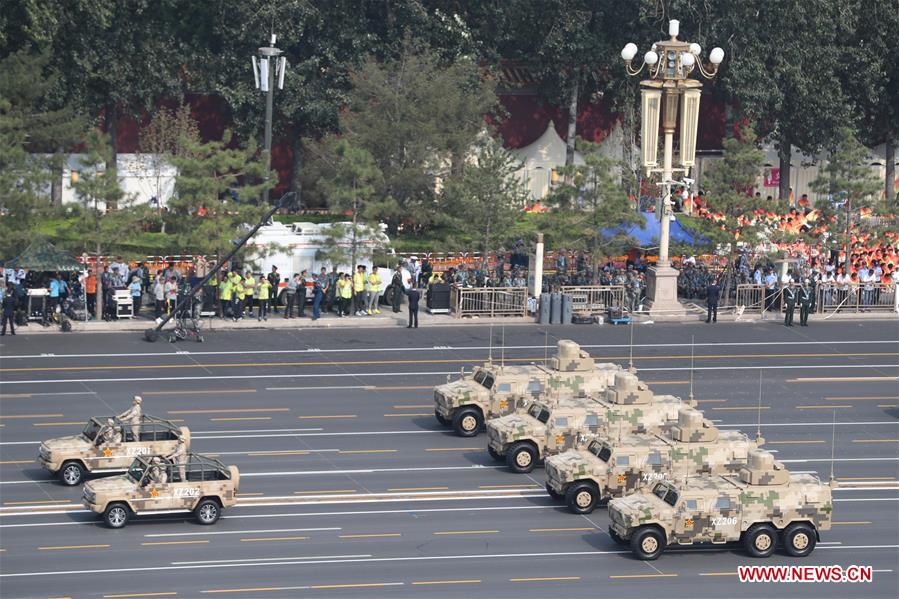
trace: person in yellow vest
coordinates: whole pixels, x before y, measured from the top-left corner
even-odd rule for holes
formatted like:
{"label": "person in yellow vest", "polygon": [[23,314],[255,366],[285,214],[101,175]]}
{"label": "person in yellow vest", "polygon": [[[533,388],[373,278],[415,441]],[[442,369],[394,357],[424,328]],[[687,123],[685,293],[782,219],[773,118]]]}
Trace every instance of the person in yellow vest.
{"label": "person in yellow vest", "polygon": [[256,295],[259,307],[257,320],[267,320],[268,308],[269,308],[272,285],[266,278],[264,275],[260,275],[256,288]]}
{"label": "person in yellow vest", "polygon": [[219,292],[220,304],[218,310],[220,318],[228,317],[231,313],[232,289],[232,282],[229,276],[222,272],[219,288]]}
{"label": "person in yellow vest", "polygon": [[253,310],[255,290],[256,281],[251,271],[247,271],[244,280],[244,285],[246,297],[247,312],[248,316],[253,317]]}
{"label": "person in yellow vest", "polygon": [[243,317],[243,310],[245,302],[245,291],[242,278],[240,275],[234,272],[232,283],[232,317],[235,322]]}
{"label": "person in yellow vest", "polygon": [[353,294],[353,286],[351,281],[345,273],[340,273],[338,277],[337,284],[338,316],[342,317],[349,314],[349,307]]}
{"label": "person in yellow vest", "polygon": [[442,283],[443,281],[442,273],[438,272],[434,272],[430,277],[428,280],[428,285],[435,283]]}
{"label": "person in yellow vest", "polygon": [[368,275],[368,282],[369,286],[368,293],[368,301],[367,312],[370,316],[373,312],[376,314],[380,314],[380,310],[378,308],[378,302],[380,295],[382,282],[378,270],[378,266],[373,266],[371,274]]}
{"label": "person in yellow vest", "polygon": [[364,315],[366,303],[365,298],[365,288],[366,284],[365,267],[358,264],[357,269],[352,278],[353,288],[354,310],[353,308],[354,315],[359,316]]}

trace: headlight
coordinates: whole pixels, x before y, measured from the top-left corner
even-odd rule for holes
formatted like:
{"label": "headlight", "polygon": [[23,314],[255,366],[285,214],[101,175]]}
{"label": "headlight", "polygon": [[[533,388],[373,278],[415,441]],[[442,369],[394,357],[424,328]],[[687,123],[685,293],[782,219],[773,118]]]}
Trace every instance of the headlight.
{"label": "headlight", "polygon": [[95,503],[96,495],[95,493],[85,488],[83,492],[83,498],[85,502],[91,504]]}
{"label": "headlight", "polygon": [[52,452],[47,448],[43,445],[42,444],[39,450],[39,456],[43,459],[49,461],[52,455]]}

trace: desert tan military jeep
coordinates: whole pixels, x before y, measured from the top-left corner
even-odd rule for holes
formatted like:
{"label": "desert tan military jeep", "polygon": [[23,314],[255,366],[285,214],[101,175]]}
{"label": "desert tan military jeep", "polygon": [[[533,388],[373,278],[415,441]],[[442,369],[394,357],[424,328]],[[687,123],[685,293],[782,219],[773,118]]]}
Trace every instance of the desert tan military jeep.
{"label": "desert tan military jeep", "polygon": [[[169,421],[149,416],[142,416],[135,438],[132,424],[110,417],[90,418],[81,434],[42,441],[39,450],[38,461],[42,467],[57,475],[64,484],[72,486],[81,483],[86,473],[97,474],[119,473],[127,470],[136,456],[167,455],[173,452],[179,438],[184,438],[188,449],[190,445],[190,433],[187,427],[178,427]],[[106,424],[110,418],[113,422],[112,428]]]}
{"label": "desert tan military jeep", "polygon": [[82,500],[87,509],[102,515],[107,525],[112,528],[123,528],[132,516],[144,514],[178,512],[193,512],[199,524],[209,525],[215,523],[219,518],[223,509],[235,505],[239,484],[239,472],[237,466],[226,466],[217,460],[200,454],[190,453],[182,463],[175,463],[157,456],[142,456],[135,458],[125,475],[89,481],[84,485]]}
{"label": "desert tan military jeep", "polygon": [[643,560],[654,560],[669,544],[690,545],[697,543],[721,544],[739,541],[751,557],[769,557],[780,542],[788,556],[805,557],[813,551],[821,531],[831,529],[832,505],[831,487],[810,474],[791,474],[767,451],[756,449],[750,453],[748,465],[740,470],[739,475],[700,476],[688,477],[681,483],[659,482],[650,490],[643,490],[627,497],[615,499],[609,502],[610,536],[619,543],[628,544],[636,557]]}
{"label": "desert tan military jeep", "polygon": [[623,435],[634,432],[653,432],[676,421],[678,410],[684,404],[675,396],[656,396],[632,373],[621,371],[615,373],[614,382],[601,396],[552,402],[546,401],[533,404],[526,414],[514,414],[490,420],[488,424],[488,450],[495,459],[504,458],[514,472],[530,472],[538,460],[574,447],[578,442],[579,435],[586,438],[605,432]]}
{"label": "desert tan military jeep", "polygon": [[752,441],[743,433],[736,431],[720,431],[696,409],[684,406],[679,412],[677,424],[671,425],[661,433],[623,435],[620,439],[611,434],[589,442],[586,447],[576,448],[548,458],[545,463],[546,487],[549,494],[556,499],[563,499],[572,513],[583,514],[592,512],[602,499],[625,496],[648,485],[678,477],[705,474],[734,474],[746,465],[749,453],[762,440]]}
{"label": "desert tan military jeep", "polygon": [[434,388],[435,416],[441,424],[452,427],[458,436],[468,437],[477,435],[486,419],[524,411],[532,401],[550,395],[558,398],[583,396],[602,392],[612,381],[615,373],[621,370],[619,366],[609,363],[596,364],[592,358],[573,341],[560,340],[557,347],[557,353],[546,366],[538,364],[506,366],[488,362],[457,380]]}

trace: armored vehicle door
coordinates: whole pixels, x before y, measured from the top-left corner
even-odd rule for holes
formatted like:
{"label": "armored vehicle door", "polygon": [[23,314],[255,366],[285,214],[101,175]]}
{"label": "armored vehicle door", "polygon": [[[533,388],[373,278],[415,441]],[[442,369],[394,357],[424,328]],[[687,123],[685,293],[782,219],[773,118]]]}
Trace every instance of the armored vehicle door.
{"label": "armored vehicle door", "polygon": [[676,509],[673,535],[676,541],[681,544],[689,544],[709,539],[708,532],[710,523],[703,497],[687,496],[682,498]]}
{"label": "armored vehicle door", "polygon": [[142,479],[140,491],[142,509],[146,511],[152,511],[173,509],[177,507],[174,501],[171,480],[172,472],[171,465],[163,461],[151,462]]}
{"label": "armored vehicle door", "polygon": [[741,531],[741,505],[738,499],[727,494],[721,493],[713,500],[709,510],[710,524],[709,528],[710,540],[714,543],[724,543],[739,540]]}
{"label": "armored vehicle door", "polygon": [[[207,466],[201,462],[185,458],[185,464],[175,464],[171,467],[172,475],[171,493],[174,504],[179,509],[192,509],[203,494],[202,488],[204,481],[214,479],[213,473],[207,472]],[[182,479],[182,469],[185,476]]]}
{"label": "armored vehicle door", "polygon": [[553,413],[547,425],[547,434],[545,454],[555,454],[570,449],[575,446],[579,429],[582,418],[575,414],[561,413]]}
{"label": "armored vehicle door", "polygon": [[516,412],[516,406],[515,395],[513,392],[514,381],[507,379],[500,379],[492,385],[491,400],[491,414],[495,414],[499,417]]}
{"label": "armored vehicle door", "polygon": [[657,449],[651,449],[647,455],[640,476],[640,481],[636,484],[641,485],[649,485],[667,480],[667,473],[670,467],[670,461],[666,452],[665,455]]}
{"label": "armored vehicle door", "polygon": [[134,457],[127,457],[125,445],[123,441],[123,426],[117,420],[111,431],[105,424],[100,428],[90,450],[91,455],[85,457],[90,470],[106,470],[127,469]]}

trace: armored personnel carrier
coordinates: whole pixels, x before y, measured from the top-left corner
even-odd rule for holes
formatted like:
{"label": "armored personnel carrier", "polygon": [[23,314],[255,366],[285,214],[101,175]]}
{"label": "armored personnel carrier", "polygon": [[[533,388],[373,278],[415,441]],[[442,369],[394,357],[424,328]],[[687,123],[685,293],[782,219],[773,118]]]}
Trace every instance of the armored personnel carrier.
{"label": "armored personnel carrier", "polygon": [[601,499],[625,496],[653,483],[679,477],[703,474],[734,474],[747,464],[749,452],[763,440],[752,441],[743,433],[736,431],[720,431],[697,410],[690,407],[684,407],[679,410],[677,422],[659,433],[633,434],[616,437],[613,430],[608,436],[590,441],[585,447],[569,450],[545,459],[546,489],[555,499],[563,499],[572,513],[585,514],[592,512]]}
{"label": "armored personnel carrier", "polygon": [[556,353],[545,366],[536,364],[507,366],[488,362],[456,380],[434,388],[435,416],[441,424],[452,427],[458,436],[469,437],[477,435],[487,419],[526,410],[530,402],[548,395],[558,398],[583,396],[602,392],[612,383],[615,373],[621,371],[620,366],[609,363],[597,363],[573,341],[559,340]]}
{"label": "armored personnel carrier", "polygon": [[788,556],[803,557],[812,553],[822,531],[830,530],[832,520],[832,488],[812,474],[792,474],[767,451],[756,449],[750,452],[748,464],[741,468],[738,475],[692,476],[678,482],[658,482],[651,488],[609,502],[610,534],[618,543],[629,544],[634,555],[640,560],[655,560],[668,545],[690,545],[698,543],[722,544],[739,541],[751,557],[769,557],[780,543]]}
{"label": "armored personnel carrier", "polygon": [[89,481],[83,488],[82,501],[86,508],[103,516],[105,523],[111,528],[123,528],[134,515],[177,512],[193,513],[198,523],[205,525],[214,524],[219,518],[223,509],[235,505],[239,484],[239,472],[237,466],[226,466],[217,460],[200,454],[191,453],[178,463],[157,456],[151,457],[141,456],[133,460],[126,474],[114,477]]}
{"label": "armored personnel carrier", "polygon": [[679,408],[684,405],[679,398],[672,396],[656,396],[631,372],[617,371],[613,383],[601,396],[551,402],[540,401],[533,403],[525,414],[513,414],[490,420],[487,426],[489,453],[496,459],[504,459],[513,471],[523,473],[530,472],[538,461],[548,455],[559,453],[575,446],[580,438],[601,434],[624,434],[659,430],[664,426],[676,421]]}
{"label": "armored personnel carrier", "polygon": [[188,449],[190,445],[190,433],[187,427],[179,427],[167,420],[144,415],[139,425],[123,422],[114,416],[90,418],[80,434],[47,440],[41,443],[37,460],[43,468],[58,476],[62,483],[71,486],[81,483],[86,474],[106,474],[124,472],[132,463],[136,456],[166,455],[174,451],[180,437],[184,439]]}

